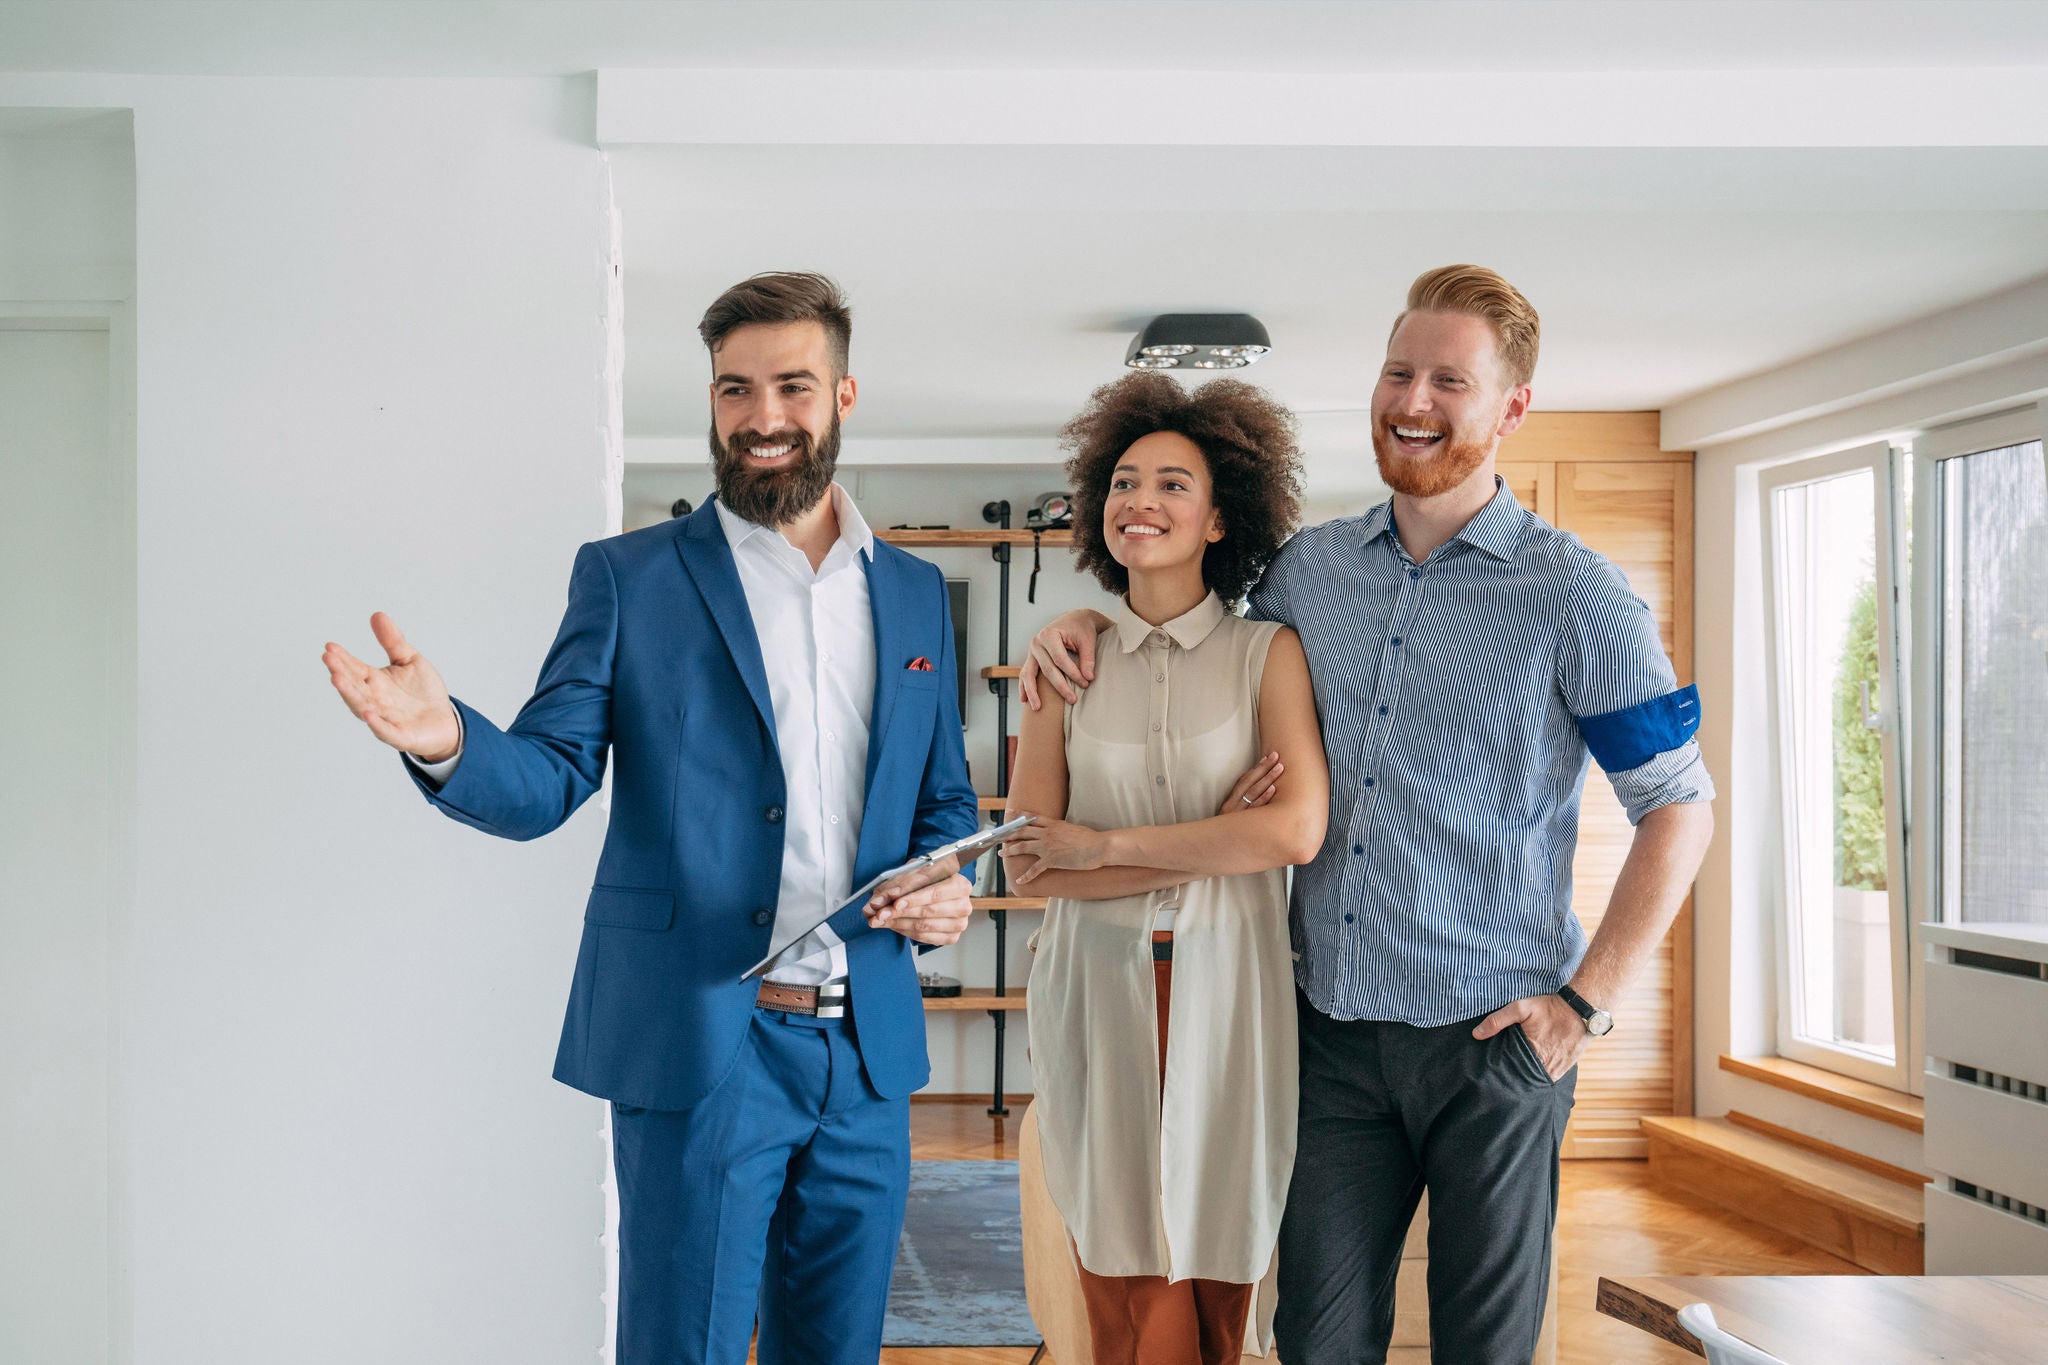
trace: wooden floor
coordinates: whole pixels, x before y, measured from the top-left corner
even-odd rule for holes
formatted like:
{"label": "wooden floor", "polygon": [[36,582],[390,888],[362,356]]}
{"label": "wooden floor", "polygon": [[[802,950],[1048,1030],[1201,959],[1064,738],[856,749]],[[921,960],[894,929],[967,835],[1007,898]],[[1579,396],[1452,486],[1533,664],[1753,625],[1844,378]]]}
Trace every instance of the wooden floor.
{"label": "wooden floor", "polygon": [[[1558,1228],[1560,1265],[1559,1365],[1700,1365],[1700,1359],[1595,1311],[1596,1278],[1603,1274],[1856,1274],[1855,1265],[1797,1243],[1782,1234],[1681,1193],[1652,1189],[1642,1161],[1571,1161],[1563,1163]],[[913,1156],[917,1159],[1014,1159],[1017,1118],[1024,1107],[1018,1101],[1009,1120],[990,1118],[983,1104],[920,1103],[912,1105]],[[882,1351],[882,1365],[1026,1365],[1033,1352],[1016,1348],[896,1348]]]}

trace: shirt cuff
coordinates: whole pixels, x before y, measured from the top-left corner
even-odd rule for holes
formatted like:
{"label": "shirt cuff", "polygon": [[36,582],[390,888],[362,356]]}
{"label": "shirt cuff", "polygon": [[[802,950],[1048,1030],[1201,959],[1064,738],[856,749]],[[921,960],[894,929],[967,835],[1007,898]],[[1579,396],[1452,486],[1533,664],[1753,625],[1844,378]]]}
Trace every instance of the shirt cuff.
{"label": "shirt cuff", "polygon": [[446,759],[438,762],[429,763],[409,753],[404,754],[405,761],[427,781],[437,789],[446,783],[453,774],[462,757],[465,734],[460,711],[458,707],[455,711],[458,728],[458,744],[456,752]]}
{"label": "shirt cuff", "polygon": [[1689,740],[1678,748],[1658,754],[1638,767],[1607,775],[1633,826],[1652,810],[1671,804],[1713,801],[1716,789],[1695,741]]}

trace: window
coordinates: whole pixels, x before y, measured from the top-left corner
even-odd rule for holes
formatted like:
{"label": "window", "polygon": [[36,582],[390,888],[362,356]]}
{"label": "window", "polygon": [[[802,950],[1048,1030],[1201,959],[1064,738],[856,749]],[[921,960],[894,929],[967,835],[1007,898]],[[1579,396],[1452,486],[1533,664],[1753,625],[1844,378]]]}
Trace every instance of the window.
{"label": "window", "polygon": [[1975,425],[1926,445],[1938,533],[1931,547],[1932,650],[1926,671],[1933,675],[1929,787],[1933,817],[1928,846],[1931,918],[1952,922],[2048,922],[2048,678],[2048,470],[2040,439],[2020,439],[2040,427],[2025,421]]}
{"label": "window", "polygon": [[1907,1048],[1905,896],[1894,597],[1896,453],[1879,444],[1774,469],[1762,480],[1769,563],[1768,592],[1773,751],[1779,824],[1779,1049],[1782,1055],[1874,1081],[1904,1087]]}
{"label": "window", "polygon": [[2048,924],[2048,455],[2043,452],[2044,404],[1920,434],[1908,448],[1879,444],[1777,466],[1761,474],[1770,750],[1779,842],[1771,864],[1778,934],[1777,1026],[1779,1054],[1865,1080],[1918,1092],[1922,1033],[1915,922]]}

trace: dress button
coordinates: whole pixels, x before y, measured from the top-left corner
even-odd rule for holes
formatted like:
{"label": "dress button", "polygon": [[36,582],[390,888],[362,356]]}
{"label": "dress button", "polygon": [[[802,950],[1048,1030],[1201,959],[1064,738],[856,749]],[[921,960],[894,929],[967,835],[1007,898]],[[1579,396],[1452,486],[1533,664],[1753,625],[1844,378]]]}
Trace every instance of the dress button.
{"label": "dress button", "polygon": [[765,927],[772,923],[774,916],[772,911],[767,909],[758,909],[753,913],[752,920],[758,926]]}
{"label": "dress button", "polygon": [[1367,788],[1371,788],[1375,786],[1375,779],[1371,777],[1366,777],[1363,781],[1363,786]]}
{"label": "dress button", "polygon": [[1351,913],[1346,913],[1344,916],[1345,923],[1350,924],[1354,922],[1354,915]]}
{"label": "dress button", "polygon": [[1155,776],[1155,785],[1163,786],[1166,780],[1163,775]]}
{"label": "dress button", "polygon": [[1362,844],[1353,844],[1352,851],[1354,855],[1361,856],[1364,852]]}
{"label": "dress button", "polygon": [[1162,673],[1155,675],[1155,682],[1162,683],[1166,681],[1166,676]]}
{"label": "dress button", "polygon": [[764,817],[767,822],[773,824],[782,822],[785,813],[783,807],[779,805],[770,805],[764,811]]}
{"label": "dress button", "polygon": [[1380,715],[1384,716],[1389,713],[1389,707],[1382,705],[1378,709]]}
{"label": "dress button", "polygon": [[1390,643],[1394,646],[1400,646],[1402,642],[1402,637],[1398,636],[1393,636]]}
{"label": "dress button", "polygon": [[1418,580],[1420,576],[1420,572],[1419,569],[1410,569],[1408,575],[1411,580]]}

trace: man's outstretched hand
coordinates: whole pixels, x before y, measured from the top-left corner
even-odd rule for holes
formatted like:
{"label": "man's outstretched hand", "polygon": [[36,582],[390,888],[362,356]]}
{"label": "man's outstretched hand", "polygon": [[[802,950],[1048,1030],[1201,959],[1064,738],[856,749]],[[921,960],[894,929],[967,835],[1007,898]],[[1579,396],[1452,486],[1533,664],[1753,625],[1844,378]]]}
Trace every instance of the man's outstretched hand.
{"label": "man's outstretched hand", "polygon": [[333,685],[354,715],[363,721],[379,740],[426,763],[439,762],[453,756],[460,748],[461,730],[446,687],[434,666],[412,648],[391,618],[380,611],[370,618],[371,629],[389,658],[388,666],[376,667],[364,663],[335,642],[327,642],[323,656]]}

